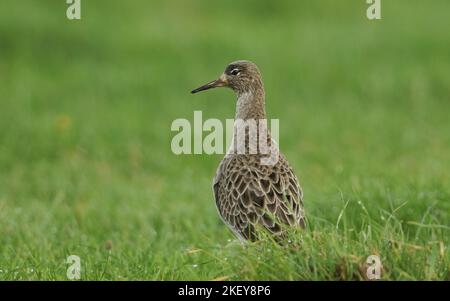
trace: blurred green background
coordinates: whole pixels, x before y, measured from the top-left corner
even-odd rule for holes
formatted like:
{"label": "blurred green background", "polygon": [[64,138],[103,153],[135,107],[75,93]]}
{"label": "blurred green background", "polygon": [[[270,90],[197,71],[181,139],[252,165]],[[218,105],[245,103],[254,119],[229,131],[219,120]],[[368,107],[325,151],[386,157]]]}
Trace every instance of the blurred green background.
{"label": "blurred green background", "polygon": [[[2,1],[0,5],[0,279],[66,279],[66,257],[72,253],[82,258],[82,279],[363,279],[357,271],[368,254],[379,254],[384,262],[385,279],[449,279],[450,171],[450,3],[446,0],[421,1],[415,0],[382,1],[382,20],[370,21],[366,18],[367,1],[118,1],[81,1],[82,20],[68,21],[65,1],[47,0]],[[194,96],[188,91],[217,77],[229,62],[239,59],[253,60],[261,69],[265,85],[268,116],[280,119],[280,147],[298,174],[305,193],[305,208],[310,221],[306,247],[296,255],[271,255],[261,246],[242,248],[229,241],[234,239],[217,215],[210,184],[222,155],[174,155],[170,149],[172,121],[177,118],[193,119],[193,110],[203,110],[203,118],[234,118],[235,98],[230,90],[218,89]],[[262,265],[256,254],[268,255]]]}

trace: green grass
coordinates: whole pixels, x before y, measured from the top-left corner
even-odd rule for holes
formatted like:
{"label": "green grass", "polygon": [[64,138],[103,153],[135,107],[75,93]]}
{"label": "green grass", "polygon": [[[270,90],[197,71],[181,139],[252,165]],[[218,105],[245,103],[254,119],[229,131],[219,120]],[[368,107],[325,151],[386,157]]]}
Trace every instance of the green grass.
{"label": "green grass", "polygon": [[[83,280],[165,279],[200,280],[282,279],[293,280],[364,279],[366,258],[373,253],[380,256],[383,266],[382,280],[450,280],[450,38],[447,0],[423,1],[383,1],[381,21],[368,21],[365,16],[366,1],[266,1],[153,1],[82,1],[82,21],[68,21],[65,17],[65,1],[3,1],[0,5],[0,279],[66,279],[66,258],[73,253],[81,257]],[[218,76],[228,62],[238,59],[250,59],[258,64],[264,76],[269,118],[280,118],[280,146],[297,173],[305,192],[305,207],[309,223],[297,251],[287,250],[268,241],[240,246],[217,215],[210,185],[221,155],[176,156],[170,151],[171,123],[175,118],[193,118],[193,110],[203,110],[203,117],[224,119],[234,117],[234,97],[230,90],[219,89],[193,97],[188,91]]]}

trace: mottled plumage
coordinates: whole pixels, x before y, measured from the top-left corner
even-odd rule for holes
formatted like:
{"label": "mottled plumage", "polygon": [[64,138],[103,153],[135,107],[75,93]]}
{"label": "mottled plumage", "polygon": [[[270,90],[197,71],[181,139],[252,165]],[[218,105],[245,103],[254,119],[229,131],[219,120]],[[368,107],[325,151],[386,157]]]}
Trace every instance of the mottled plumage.
{"label": "mottled plumage", "polygon": [[304,226],[304,219],[302,207],[302,191],[293,170],[282,155],[275,166],[264,166],[260,164],[260,159],[255,155],[232,155],[225,156],[219,167],[214,180],[213,187],[217,208],[223,220],[239,237],[252,240],[256,239],[255,230],[255,225],[259,224],[274,234],[281,234],[282,230],[280,223],[289,226]]}
{"label": "mottled plumage", "polygon": [[[296,175],[283,155],[277,149],[279,156],[275,164],[271,165],[262,164],[261,159],[269,156],[258,147],[256,153],[250,154],[249,149],[252,142],[249,136],[249,131],[245,132],[245,136],[239,136],[235,130],[232,145],[219,166],[213,182],[214,196],[219,213],[223,220],[240,239],[254,240],[258,239],[258,230],[264,229],[273,234],[278,238],[282,237],[285,227],[305,227],[305,220],[303,206],[303,194]],[[229,87],[237,93],[236,120],[254,120],[258,123],[266,118],[264,89],[259,70],[251,61],[237,61],[228,65],[225,71],[218,80],[209,83],[193,91],[195,93],[199,91],[221,86]],[[237,147],[239,139],[245,139],[245,153],[237,153]],[[276,148],[268,132],[267,143],[269,147]],[[258,138],[263,132],[258,132]]]}

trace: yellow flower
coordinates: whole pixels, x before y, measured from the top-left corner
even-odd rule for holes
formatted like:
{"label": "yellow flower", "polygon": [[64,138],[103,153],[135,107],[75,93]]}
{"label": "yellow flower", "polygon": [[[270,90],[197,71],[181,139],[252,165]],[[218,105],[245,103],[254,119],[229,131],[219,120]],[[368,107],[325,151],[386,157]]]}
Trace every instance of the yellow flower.
{"label": "yellow flower", "polygon": [[55,124],[58,131],[65,132],[69,130],[70,130],[72,124],[72,120],[70,116],[66,115],[60,115],[56,117],[56,120]]}

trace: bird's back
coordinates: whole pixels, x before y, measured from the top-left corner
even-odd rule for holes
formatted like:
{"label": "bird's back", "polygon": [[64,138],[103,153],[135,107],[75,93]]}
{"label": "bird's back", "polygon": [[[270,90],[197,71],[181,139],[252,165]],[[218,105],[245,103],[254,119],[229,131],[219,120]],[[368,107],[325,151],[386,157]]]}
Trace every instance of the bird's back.
{"label": "bird's back", "polygon": [[213,185],[216,204],[221,217],[239,238],[253,241],[258,238],[258,228],[264,229],[277,236],[282,236],[284,227],[305,227],[303,207],[303,193],[296,176],[285,157],[279,152],[279,158],[275,165],[261,165],[262,154],[227,154],[219,165]]}

